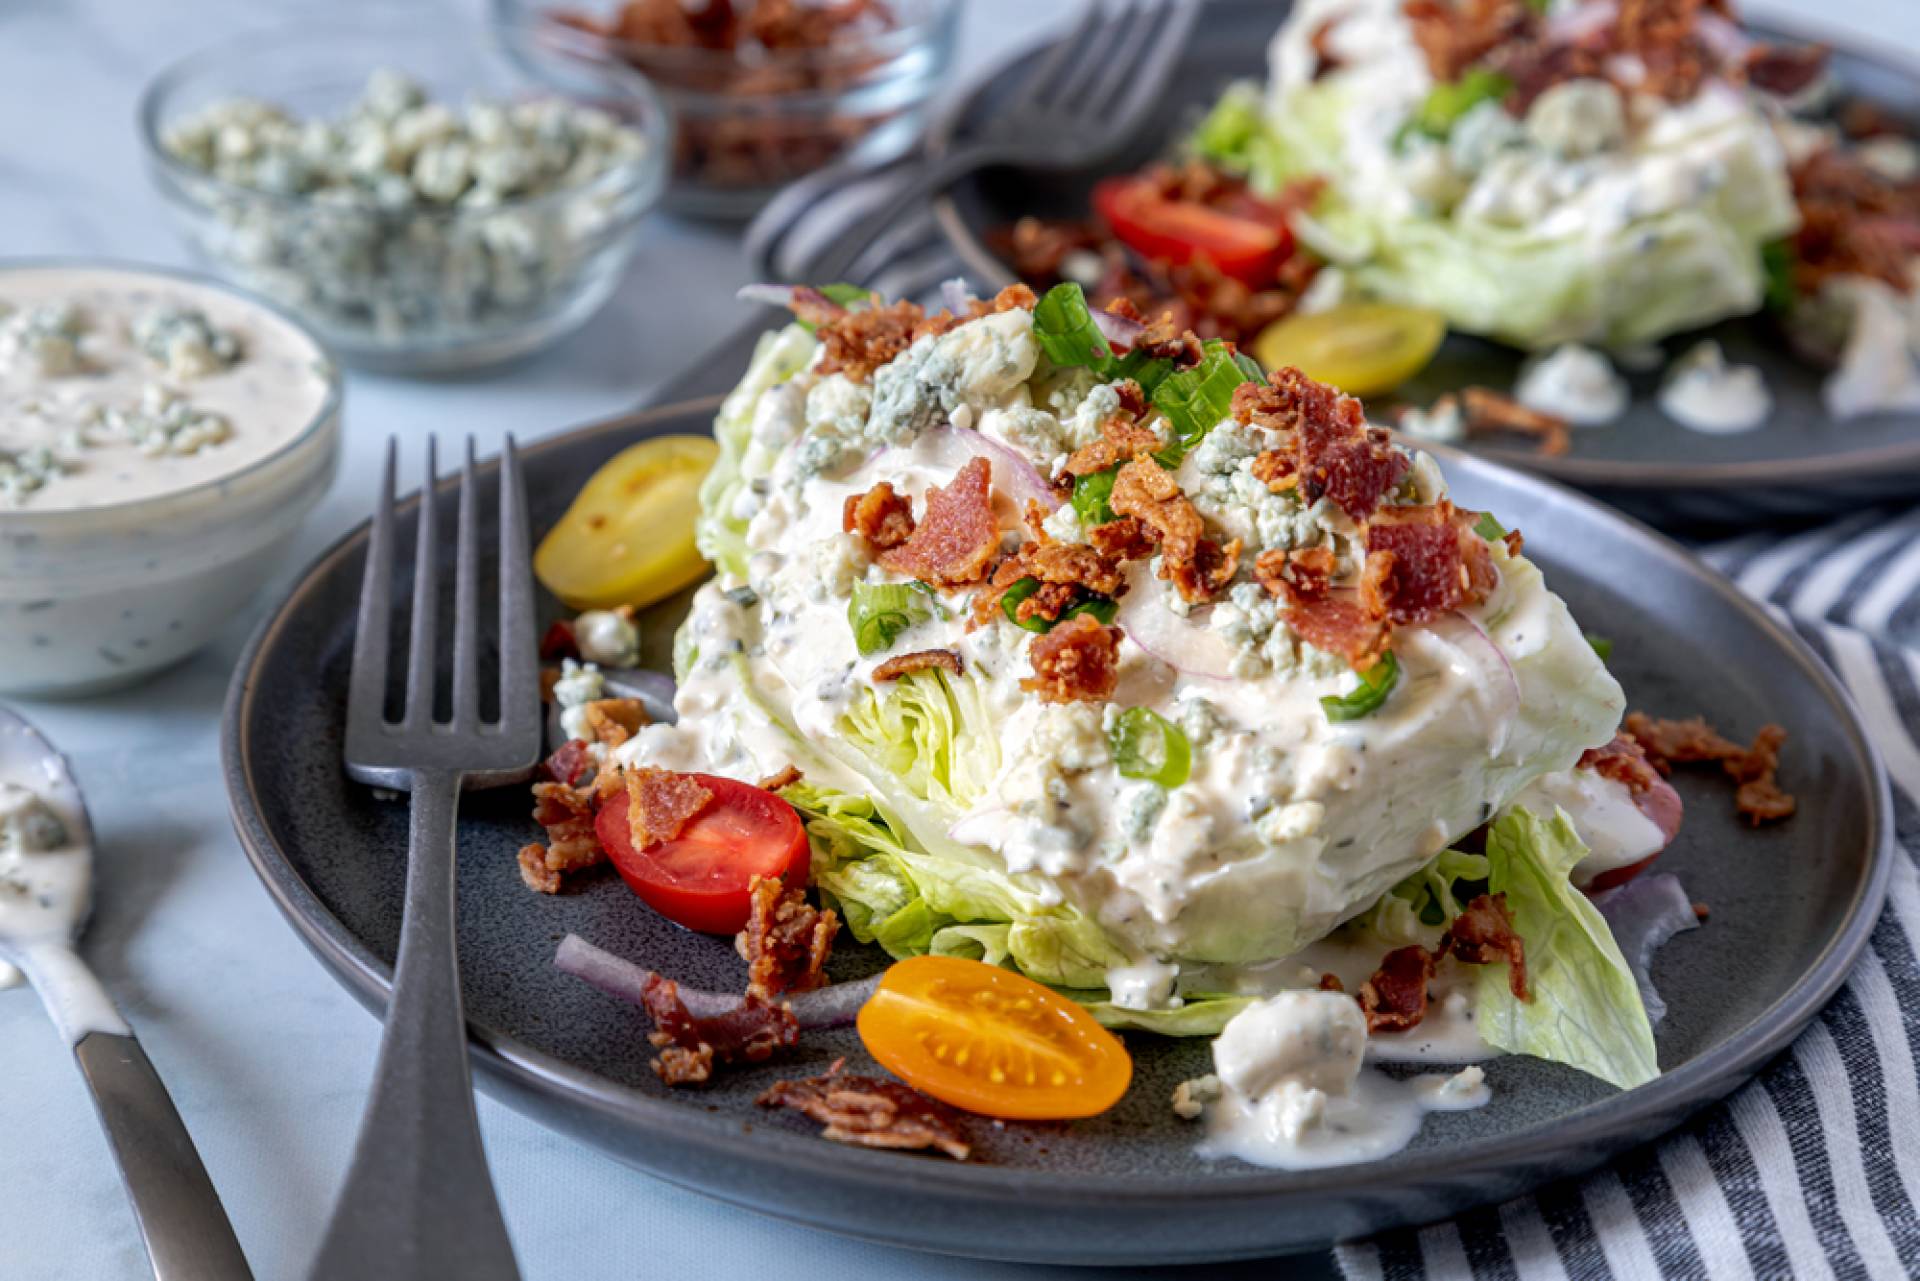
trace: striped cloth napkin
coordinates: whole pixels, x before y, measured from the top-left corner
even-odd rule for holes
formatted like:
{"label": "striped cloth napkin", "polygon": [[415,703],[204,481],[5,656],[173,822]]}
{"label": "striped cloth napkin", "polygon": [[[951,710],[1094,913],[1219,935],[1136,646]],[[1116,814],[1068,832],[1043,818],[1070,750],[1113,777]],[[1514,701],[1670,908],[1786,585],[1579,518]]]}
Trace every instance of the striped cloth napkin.
{"label": "striped cloth napkin", "polygon": [[1890,772],[1899,852],[1887,908],[1851,980],[1792,1047],[1745,1087],[1662,1140],[1593,1175],[1443,1223],[1392,1232],[1337,1248],[1336,1259],[1350,1281],[1647,1278],[1891,1278],[1920,1276],[1920,962],[1920,888],[1915,882],[1920,852],[1920,512],[1919,508],[1863,512],[1811,532],[1749,535],[1698,550],[1806,640],[1849,689]]}

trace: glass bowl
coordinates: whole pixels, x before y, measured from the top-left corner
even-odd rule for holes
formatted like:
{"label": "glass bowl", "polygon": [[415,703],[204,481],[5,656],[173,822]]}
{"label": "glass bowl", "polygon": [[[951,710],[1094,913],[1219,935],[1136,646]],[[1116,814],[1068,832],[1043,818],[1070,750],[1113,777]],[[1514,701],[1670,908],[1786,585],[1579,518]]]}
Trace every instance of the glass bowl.
{"label": "glass bowl", "polygon": [[[241,35],[163,71],[143,95],[138,119],[154,180],[192,247],[214,270],[296,312],[348,363],[384,372],[438,372],[497,362],[539,348],[583,323],[612,293],[633,250],[633,231],[664,190],[671,131],[667,111],[644,78],[629,68],[515,38],[506,29],[473,31],[442,21],[391,17],[340,26],[310,25]],[[215,125],[202,113],[237,99],[274,105],[303,126],[266,141],[258,126],[228,111]],[[353,110],[352,122],[332,135],[310,122],[341,122]],[[392,76],[396,72],[425,91],[422,103]]]}
{"label": "glass bowl", "polygon": [[[533,47],[630,67],[645,73],[672,109],[677,126],[668,208],[689,215],[732,219],[751,216],[784,185],[836,161],[882,163],[906,152],[924,133],[932,101],[952,62],[957,28],[957,0],[888,0],[880,9],[892,18],[887,29],[851,35],[841,33],[821,48],[769,48],[752,43],[735,49],[653,42],[605,34],[627,8],[625,0],[491,0],[498,27],[512,39],[531,39]],[[735,0],[734,14],[751,11],[749,0]]]}
{"label": "glass bowl", "polygon": [[[222,325],[238,323],[247,333],[275,329],[283,346],[318,378],[310,412],[285,420],[285,438],[249,461],[199,480],[105,503],[45,507],[0,505],[0,694],[75,697],[131,685],[197,651],[233,619],[281,564],[304,519],[331,486],[340,453],[342,384],[338,369],[314,334],[285,311],[206,276],[101,260],[0,260],[0,300],[21,277],[85,273],[97,280],[111,277],[116,296],[135,303],[159,295],[209,310]],[[235,376],[248,391],[280,395],[288,386],[279,370],[250,368],[245,354]],[[93,380],[84,376],[51,380],[45,391],[52,397],[65,385],[91,398]],[[243,434],[259,425],[242,420],[235,424]]]}

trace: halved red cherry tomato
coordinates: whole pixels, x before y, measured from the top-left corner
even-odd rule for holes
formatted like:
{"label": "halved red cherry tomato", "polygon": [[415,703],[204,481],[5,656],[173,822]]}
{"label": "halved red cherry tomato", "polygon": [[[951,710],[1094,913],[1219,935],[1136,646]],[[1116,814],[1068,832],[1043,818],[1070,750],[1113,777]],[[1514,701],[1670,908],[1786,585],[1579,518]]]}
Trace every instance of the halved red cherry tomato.
{"label": "halved red cherry tomato", "polygon": [[1643,859],[1634,863],[1609,869],[1596,875],[1585,887],[1586,891],[1591,894],[1626,884],[1648,868],[1659,856],[1662,851],[1657,851]]}
{"label": "halved red cherry tomato", "polygon": [[[1204,253],[1224,274],[1257,289],[1273,285],[1278,268],[1293,252],[1293,237],[1279,208],[1257,215],[1167,197],[1149,177],[1123,176],[1104,179],[1093,188],[1093,208],[1123,243],[1147,260],[1183,265]],[[1254,197],[1245,202],[1254,209],[1262,207]]]}
{"label": "halved red cherry tomato", "polygon": [[595,817],[595,831],[623,880],[647,905],[690,930],[729,935],[743,928],[750,912],[749,885],[755,876],[784,879],[789,885],[806,885],[811,856],[804,828],[792,806],[774,794],[735,780],[706,774],[692,774],[714,797],[707,807],[686,825],[675,839],[642,851],[634,849],[629,822],[630,798],[625,791],[615,792],[602,802]]}
{"label": "halved red cherry tomato", "polygon": [[1133,1064],[1123,1044],[1081,1007],[1033,980],[1005,968],[959,957],[927,955],[909,958],[892,965],[856,1017],[860,1040],[879,1063],[920,1091],[959,1108],[989,1116],[1023,1120],[1068,1119],[1095,1115],[1117,1104],[1131,1083]]}

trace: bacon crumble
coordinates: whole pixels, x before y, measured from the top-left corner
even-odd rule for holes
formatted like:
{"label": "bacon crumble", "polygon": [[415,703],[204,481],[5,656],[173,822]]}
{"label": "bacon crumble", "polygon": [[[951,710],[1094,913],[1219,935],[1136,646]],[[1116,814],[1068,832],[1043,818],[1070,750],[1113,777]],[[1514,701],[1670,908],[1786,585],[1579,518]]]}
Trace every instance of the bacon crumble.
{"label": "bacon crumble", "polygon": [[625,789],[629,800],[628,821],[632,843],[635,851],[643,851],[677,838],[685,825],[706,809],[713,799],[712,793],[690,775],[649,767],[641,767],[624,771]]}
{"label": "bacon crumble", "polygon": [[1625,718],[1624,730],[1638,742],[1650,763],[1664,775],[1676,765],[1717,763],[1737,785],[1735,810],[1753,826],[1789,818],[1797,809],[1797,800],[1776,784],[1779,753],[1788,735],[1779,724],[1764,724],[1747,748],[1723,737],[1702,718],[1679,720],[1656,719],[1634,711]]}
{"label": "bacon crumble", "polygon": [[1449,612],[1484,601],[1496,579],[1486,542],[1474,530],[1472,517],[1444,500],[1434,505],[1384,508],[1377,512],[1367,531],[1368,561],[1362,591],[1396,626],[1429,622]]}
{"label": "bacon crumble", "polygon": [[1253,474],[1275,492],[1297,487],[1308,504],[1326,496],[1355,521],[1365,521],[1399,484],[1412,464],[1405,453],[1393,447],[1388,432],[1368,426],[1360,402],[1308,377],[1297,368],[1285,367],[1270,374],[1267,383],[1245,383],[1236,390],[1231,407],[1236,422],[1288,434],[1286,446],[1262,454],[1255,460]]}
{"label": "bacon crumble", "polygon": [[595,775],[590,783],[580,786],[558,781],[533,783],[534,803],[533,818],[543,829],[547,842],[527,844],[518,853],[517,859],[523,882],[535,892],[552,894],[560,892],[564,875],[603,862],[606,856],[593,825],[598,801],[622,786],[620,770],[606,770]]}
{"label": "bacon crumble", "polygon": [[971,1145],[959,1113],[897,1081],[843,1072],[844,1060],[836,1060],[824,1076],[775,1082],[757,1099],[760,1107],[786,1107],[823,1124],[822,1138],[852,1145],[901,1150],[933,1148],[960,1162],[971,1154]]}
{"label": "bacon crumble", "polygon": [[736,949],[749,966],[748,995],[769,999],[782,993],[812,990],[827,983],[823,970],[839,927],[838,915],[832,909],[816,909],[807,903],[802,888],[786,886],[781,879],[755,875],[749,885],[750,912],[748,922],[736,938]]}
{"label": "bacon crumble", "polygon": [[982,456],[968,460],[947,486],[929,490],[925,514],[906,542],[880,553],[879,562],[886,569],[913,577],[936,587],[958,586],[980,581],[1000,544],[1000,531],[991,506],[990,465]]}
{"label": "bacon crumble", "polygon": [[1509,965],[1509,990],[1516,999],[1524,1002],[1531,1000],[1528,986],[1524,942],[1514,928],[1503,893],[1481,894],[1466,904],[1450,925],[1439,946],[1437,954],[1443,956],[1449,954],[1466,963],[1480,965],[1503,961]]}
{"label": "bacon crumble", "polygon": [[803,774],[796,766],[789,764],[776,773],[761,779],[756,783],[756,787],[766,791],[775,793],[802,780]]}
{"label": "bacon crumble", "polygon": [[953,651],[942,649],[932,649],[895,656],[884,661],[873,669],[872,680],[878,683],[894,681],[915,671],[938,667],[955,676],[963,675],[964,666],[961,657]]}
{"label": "bacon crumble", "polygon": [[1406,1030],[1418,1026],[1425,1016],[1428,1003],[1428,986],[1434,973],[1434,955],[1419,945],[1408,945],[1388,953],[1372,976],[1361,987],[1357,995],[1369,1032]]}
{"label": "bacon crumble", "polygon": [[1117,516],[1136,518],[1143,533],[1155,543],[1162,558],[1161,576],[1172,581],[1185,600],[1201,604],[1228,583],[1236,573],[1241,544],[1237,538],[1223,547],[1206,537],[1203,518],[1178,485],[1171,472],[1149,457],[1138,457],[1120,467],[1108,503]]}
{"label": "bacon crumble", "polygon": [[1065,703],[1078,701],[1099,702],[1110,698],[1117,683],[1119,630],[1104,625],[1084,614],[1067,620],[1034,639],[1028,651],[1034,675],[1022,680],[1022,689],[1037,693],[1044,702]]}
{"label": "bacon crumble", "polygon": [[843,507],[842,532],[855,534],[864,539],[874,552],[885,551],[907,542],[914,532],[916,524],[909,499],[895,492],[890,482],[882,481],[863,494],[848,496]]}
{"label": "bacon crumble", "polygon": [[739,1005],[721,1014],[706,1018],[695,1017],[681,1000],[676,982],[651,974],[642,990],[642,1001],[656,1028],[648,1039],[660,1051],[651,1065],[662,1081],[669,1086],[700,1084],[710,1080],[716,1065],[764,1062],[779,1050],[798,1044],[799,1022],[785,1004],[770,1002],[750,992]]}

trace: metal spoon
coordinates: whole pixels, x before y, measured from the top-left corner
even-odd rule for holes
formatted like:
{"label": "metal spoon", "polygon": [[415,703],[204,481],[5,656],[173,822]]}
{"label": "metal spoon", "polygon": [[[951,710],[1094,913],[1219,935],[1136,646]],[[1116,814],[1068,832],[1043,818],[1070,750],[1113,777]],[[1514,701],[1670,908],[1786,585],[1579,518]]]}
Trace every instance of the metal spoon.
{"label": "metal spoon", "polygon": [[[72,947],[89,914],[93,835],[82,795],[67,761],[30,724],[9,709],[0,706],[0,961],[16,964],[33,983],[54,1022],[73,1050],[118,1164],[158,1281],[251,1281],[251,1273],[214,1188],[178,1112],[128,1024]],[[9,977],[0,963],[0,986]]]}

